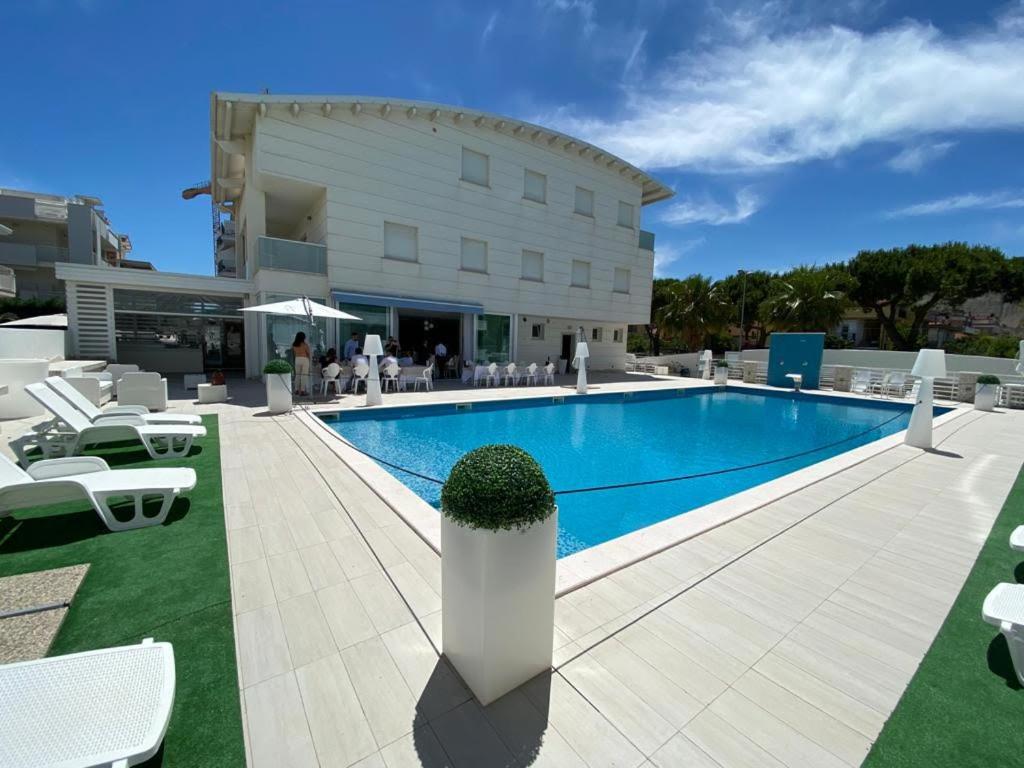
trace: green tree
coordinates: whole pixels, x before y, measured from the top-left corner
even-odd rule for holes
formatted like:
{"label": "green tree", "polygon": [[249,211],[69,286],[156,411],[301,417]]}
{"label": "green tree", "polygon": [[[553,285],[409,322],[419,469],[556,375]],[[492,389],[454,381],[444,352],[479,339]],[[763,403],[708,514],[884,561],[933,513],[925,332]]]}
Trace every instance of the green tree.
{"label": "green tree", "polygon": [[743,344],[747,345],[752,335],[754,336],[754,346],[763,347],[766,339],[767,330],[759,311],[760,306],[768,297],[771,284],[776,277],[772,273],[761,270],[744,272],[740,272],[722,279],[718,284],[719,291],[724,292],[731,307],[729,322],[739,327],[742,319]]}
{"label": "green tree", "polygon": [[660,323],[660,316],[664,307],[670,302],[672,286],[681,281],[674,278],[657,278],[653,280],[650,322],[646,324],[645,329],[648,339],[650,353],[655,356],[661,354],[662,330]]}
{"label": "green tree", "polygon": [[925,329],[928,312],[941,301],[957,307],[966,300],[1004,287],[1007,276],[1006,258],[999,249],[959,242],[951,242],[931,246],[911,245],[901,248],[859,252],[847,267],[856,282],[849,297],[862,307],[873,310],[894,346],[901,350],[915,350]]}
{"label": "green tree", "polygon": [[709,278],[702,275],[693,275],[685,279],[676,281],[668,287],[669,294],[667,303],[661,308],[658,317],[658,325],[667,331],[680,336],[690,351],[701,348],[710,334],[715,333],[728,323],[731,307],[727,293]]}
{"label": "green tree", "polygon": [[850,303],[848,296],[854,282],[843,265],[827,265],[822,267],[800,266],[778,277],[770,284],[768,297],[761,305],[762,318],[774,329],[788,331],[813,331],[827,332],[840,323]]}

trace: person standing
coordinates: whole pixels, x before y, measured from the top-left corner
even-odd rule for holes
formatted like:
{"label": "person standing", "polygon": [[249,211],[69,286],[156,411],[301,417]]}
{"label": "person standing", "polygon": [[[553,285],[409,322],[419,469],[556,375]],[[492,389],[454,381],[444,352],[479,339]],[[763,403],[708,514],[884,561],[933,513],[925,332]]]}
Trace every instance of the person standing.
{"label": "person standing", "polygon": [[355,353],[356,349],[360,347],[359,340],[359,333],[352,333],[350,339],[345,344],[343,350],[343,356],[345,360],[351,360]]}
{"label": "person standing", "polygon": [[443,341],[439,341],[436,345],[434,349],[435,364],[434,373],[434,378],[440,378],[444,370],[448,352],[446,346]]}
{"label": "person standing", "polygon": [[304,332],[297,332],[292,345],[292,351],[294,356],[297,394],[301,396],[307,395],[310,377],[311,363],[311,351]]}

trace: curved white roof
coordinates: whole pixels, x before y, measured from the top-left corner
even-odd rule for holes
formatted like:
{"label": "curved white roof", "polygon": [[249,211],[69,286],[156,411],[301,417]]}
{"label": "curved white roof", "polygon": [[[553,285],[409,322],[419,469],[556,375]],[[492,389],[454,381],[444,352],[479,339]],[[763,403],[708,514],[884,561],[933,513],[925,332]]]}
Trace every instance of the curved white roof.
{"label": "curved white roof", "polygon": [[211,192],[215,200],[224,199],[224,193],[218,194],[218,179],[223,176],[220,154],[241,125],[249,125],[255,114],[276,107],[287,107],[296,115],[303,110],[314,109],[324,114],[340,108],[357,111],[374,110],[379,116],[404,115],[409,119],[450,120],[488,127],[526,142],[542,145],[555,152],[574,153],[583,158],[587,157],[613,171],[632,176],[642,187],[642,205],[673,197],[673,190],[650,175],[619,157],[585,141],[539,125],[509,117],[463,107],[396,98],[337,95],[252,94],[222,92],[213,92],[211,96]]}

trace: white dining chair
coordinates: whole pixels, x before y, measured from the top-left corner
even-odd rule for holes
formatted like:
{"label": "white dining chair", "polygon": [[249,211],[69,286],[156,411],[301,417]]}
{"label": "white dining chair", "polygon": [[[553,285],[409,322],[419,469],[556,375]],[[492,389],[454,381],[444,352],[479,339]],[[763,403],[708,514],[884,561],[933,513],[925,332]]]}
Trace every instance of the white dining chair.
{"label": "white dining chair", "polygon": [[518,383],[517,365],[513,362],[510,362],[505,366],[503,380],[503,384],[511,386]]}
{"label": "white dining chair", "polygon": [[524,378],[526,385],[536,384],[537,380],[537,373],[538,365],[535,363],[530,363],[526,368],[522,376]]}
{"label": "white dining chair", "polygon": [[383,388],[385,392],[388,390],[388,386],[391,385],[396,393],[399,388],[399,377],[400,369],[396,361],[387,364],[384,371]]}
{"label": "white dining chair", "polygon": [[493,380],[495,386],[499,385],[500,374],[498,368],[498,364],[491,362],[487,368],[486,384],[489,388]]}
{"label": "white dining chair", "polygon": [[367,387],[367,379],[370,369],[368,364],[364,362],[356,363],[354,370],[354,375],[352,385],[353,394],[357,394],[359,385],[362,382],[365,393]]}
{"label": "white dining chair", "polygon": [[546,386],[548,384],[553,385],[555,384],[554,373],[555,368],[555,364],[548,362],[544,367],[544,377],[543,382]]}
{"label": "white dining chair", "polygon": [[322,370],[321,396],[326,397],[329,387],[333,386],[336,395],[341,395],[341,383],[338,377],[341,371],[341,366],[336,363],[331,363]]}
{"label": "white dining chair", "polygon": [[432,363],[424,369],[421,375],[415,378],[414,383],[414,391],[418,391],[420,385],[423,384],[426,391],[432,391],[434,367]]}

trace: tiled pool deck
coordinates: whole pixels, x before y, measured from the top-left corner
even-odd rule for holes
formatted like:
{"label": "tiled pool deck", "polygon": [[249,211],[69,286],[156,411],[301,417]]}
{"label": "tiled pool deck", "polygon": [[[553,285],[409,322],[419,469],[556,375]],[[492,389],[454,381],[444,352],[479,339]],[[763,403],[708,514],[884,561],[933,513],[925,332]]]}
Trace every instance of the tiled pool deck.
{"label": "tiled pool deck", "polygon": [[[979,413],[968,410],[936,429],[936,452],[924,452],[899,445],[557,599],[556,670],[482,709],[436,651],[440,646],[440,561],[437,555],[295,415],[268,417],[239,401],[205,407],[176,399],[172,408],[220,414],[225,502],[247,750],[251,766],[662,766],[859,766],[941,624],[1024,460],[1024,412]],[[523,396],[521,389],[460,391],[457,398]],[[389,395],[389,402],[451,399],[450,392]],[[604,388],[680,386],[678,378],[667,382],[633,380]],[[236,386],[235,393],[259,401],[257,385]]]}

